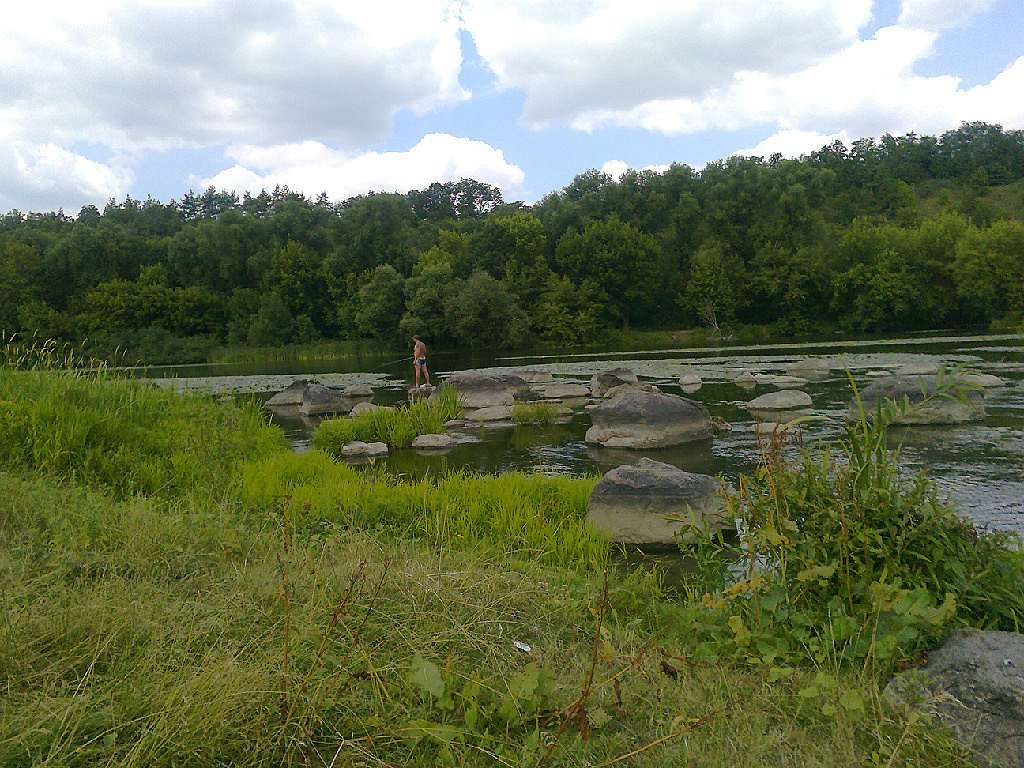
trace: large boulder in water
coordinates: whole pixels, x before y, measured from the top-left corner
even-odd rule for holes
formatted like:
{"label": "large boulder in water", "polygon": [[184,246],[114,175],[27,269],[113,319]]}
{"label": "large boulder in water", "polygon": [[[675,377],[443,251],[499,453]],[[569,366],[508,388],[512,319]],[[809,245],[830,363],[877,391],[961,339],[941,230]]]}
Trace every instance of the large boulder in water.
{"label": "large boulder in water", "polygon": [[311,382],[305,379],[298,379],[288,386],[288,387],[267,400],[266,405],[269,407],[281,407],[302,406],[304,394]]}
{"label": "large boulder in water", "polygon": [[594,397],[606,397],[609,390],[627,384],[637,385],[638,379],[635,373],[625,368],[617,368],[611,370],[598,373],[593,375],[590,382],[590,388],[591,392]]}
{"label": "large boulder in water", "polygon": [[456,443],[454,438],[446,434],[424,434],[416,437],[411,444],[411,448],[422,450],[445,450],[453,448]]}
{"label": "large boulder in water", "polygon": [[685,398],[659,392],[649,392],[634,389],[624,391],[615,397],[590,409],[593,426],[586,432],[585,441],[610,447],[642,449],[665,447],[711,438],[713,430],[710,414],[701,404]]}
{"label": "large boulder in water", "polygon": [[723,500],[719,494],[721,482],[711,476],[686,472],[671,465],[643,457],[638,464],[620,466],[608,472],[595,487],[589,499],[587,521],[607,534],[616,542],[634,545],[671,546],[680,530],[696,528],[707,531],[719,530],[726,522]]}
{"label": "large boulder in water", "polygon": [[512,405],[516,400],[524,398],[529,394],[529,386],[523,378],[510,374],[460,373],[449,377],[446,383],[454,387],[461,399],[464,406],[468,408],[481,408],[499,405]]}
{"label": "large boulder in water", "polygon": [[888,697],[932,712],[974,753],[983,757],[982,765],[1024,767],[1024,635],[1012,632],[960,630],[952,633],[940,648],[929,653],[927,666],[922,670],[902,673],[894,678],[884,690]]}
{"label": "large boulder in water", "polygon": [[316,384],[309,384],[304,391],[302,403],[300,407],[300,413],[304,415],[343,414],[349,413],[358,401],[347,395],[345,391],[331,388]]}
{"label": "large boulder in water", "polygon": [[[985,414],[983,395],[976,390],[962,389],[948,392],[940,390],[939,377],[927,375],[915,376],[887,376],[872,383],[859,393],[866,417],[872,417],[880,403],[888,399],[902,404],[905,399],[911,405],[907,412],[895,420],[895,424],[952,424],[982,419]],[[861,416],[855,398],[850,405],[848,418],[854,420]]]}

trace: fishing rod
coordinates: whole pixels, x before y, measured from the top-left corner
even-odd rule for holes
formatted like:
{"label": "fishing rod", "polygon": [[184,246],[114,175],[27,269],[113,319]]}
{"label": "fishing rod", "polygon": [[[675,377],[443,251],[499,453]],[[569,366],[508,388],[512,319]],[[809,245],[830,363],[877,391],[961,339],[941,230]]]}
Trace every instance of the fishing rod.
{"label": "fishing rod", "polygon": [[380,365],[374,368],[371,372],[376,371],[382,368],[390,367],[398,364],[399,363],[409,361],[413,359],[412,356],[406,356]]}

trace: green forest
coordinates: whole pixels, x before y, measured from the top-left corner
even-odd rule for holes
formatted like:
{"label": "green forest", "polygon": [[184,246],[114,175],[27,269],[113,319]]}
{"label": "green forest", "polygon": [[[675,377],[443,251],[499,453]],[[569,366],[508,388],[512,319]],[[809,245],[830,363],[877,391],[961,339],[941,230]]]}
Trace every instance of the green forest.
{"label": "green forest", "polygon": [[213,189],[167,202],[127,199],[78,212],[8,213],[0,219],[0,329],[83,344],[91,354],[110,356],[116,349],[148,362],[199,361],[222,345],[273,346],[333,339],[372,339],[389,346],[416,332],[431,342],[458,346],[572,344],[599,339],[613,329],[767,326],[780,336],[838,330],[859,334],[943,328],[1019,328],[1024,320],[1024,132],[973,122],[938,137],[910,134],[829,145],[799,159],[731,157],[699,170],[677,163],[664,172],[630,171],[617,180],[591,169],[532,205],[504,201],[498,188],[471,180],[437,184],[405,194],[371,193],[340,202],[303,196],[284,188],[241,197]]}

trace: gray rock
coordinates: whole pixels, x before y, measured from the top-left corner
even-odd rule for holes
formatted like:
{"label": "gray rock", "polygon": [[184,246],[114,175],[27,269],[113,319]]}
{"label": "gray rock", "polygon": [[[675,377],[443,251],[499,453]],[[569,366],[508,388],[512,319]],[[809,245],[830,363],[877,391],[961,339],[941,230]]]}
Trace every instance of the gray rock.
{"label": "gray rock", "polygon": [[713,430],[709,413],[701,404],[685,398],[669,394],[630,389],[590,410],[593,425],[586,433],[585,442],[608,446],[640,449],[664,447],[711,438]]}
{"label": "gray rock", "polygon": [[482,408],[497,405],[512,405],[516,400],[525,398],[529,393],[528,383],[519,376],[507,374],[460,373],[448,378],[447,383],[456,389],[465,407],[472,408]]}
{"label": "gray rock", "polygon": [[684,392],[692,393],[698,391],[702,386],[702,379],[700,375],[695,373],[684,373],[679,376],[678,383]]}
{"label": "gray rock", "polygon": [[576,382],[557,382],[534,388],[543,399],[586,398],[590,396],[590,389],[587,385]]}
{"label": "gray rock", "polygon": [[623,368],[617,368],[607,371],[598,373],[593,375],[590,382],[590,390],[594,397],[606,397],[609,390],[624,384],[638,384],[638,377],[630,370]]}
{"label": "gray rock", "polygon": [[500,405],[481,408],[466,415],[466,419],[472,422],[486,422],[501,421],[511,419],[513,407]]}
{"label": "gray rock", "polygon": [[344,445],[341,452],[343,457],[371,457],[384,456],[388,454],[388,448],[386,444],[382,442],[367,443],[359,441],[352,441]]}
{"label": "gray rock", "polygon": [[984,758],[983,765],[1024,768],[1024,635],[1012,632],[961,630],[952,633],[940,648],[930,653],[926,667],[897,675],[885,688],[887,697],[911,706],[922,707],[939,717],[972,752]]}
{"label": "gray rock", "polygon": [[[866,414],[869,418],[874,415],[879,403],[885,400],[893,400],[901,404],[906,399],[910,405],[908,412],[896,420],[896,424],[945,424],[960,423],[982,419],[985,413],[983,395],[975,390],[961,391],[958,398],[946,393],[940,395],[937,376],[890,376],[872,383],[859,394]],[[855,398],[850,404],[848,419],[860,418]]]}
{"label": "gray rock", "polygon": [[436,387],[424,384],[417,387],[414,386],[409,388],[408,393],[409,399],[411,400],[430,397],[435,393]]}
{"label": "gray rock", "polygon": [[374,395],[371,385],[364,383],[362,384],[357,384],[346,387],[343,391],[346,396],[352,398],[371,397]]}
{"label": "gray rock", "polygon": [[446,434],[427,434],[418,436],[413,440],[411,447],[415,449],[428,450],[445,450],[454,447],[456,441],[450,436]]}
{"label": "gray rock", "polygon": [[612,388],[606,391],[604,395],[604,399],[611,399],[627,391],[659,392],[660,391],[655,385],[643,382],[638,382],[634,383],[625,383]]}
{"label": "gray rock", "polygon": [[717,479],[706,475],[689,473],[664,463],[644,458],[638,464],[620,466],[606,473],[593,490],[588,505],[587,520],[617,542],[636,545],[665,546],[674,544],[677,535],[684,529],[718,530],[726,523],[722,498],[718,495],[722,484]]}
{"label": "gray rock", "polygon": [[812,407],[812,399],[807,393],[796,390],[781,390],[762,395],[748,402],[745,407],[751,411],[784,411]]}
{"label": "gray rock", "polygon": [[910,362],[898,366],[896,373],[899,375],[934,375],[940,370],[941,366],[939,362]]}
{"label": "gray rock", "polygon": [[795,376],[776,374],[754,374],[754,381],[759,384],[771,385],[779,387],[786,387],[799,388],[807,385],[807,379],[801,378]]}
{"label": "gray rock", "polygon": [[349,413],[355,404],[354,400],[346,396],[344,391],[330,388],[317,384],[309,384],[304,391],[300,412],[304,415],[313,415]]}
{"label": "gray rock", "polygon": [[521,378],[529,384],[539,383],[541,384],[553,382],[554,378],[553,374],[549,371],[543,371],[531,369],[522,369],[511,372],[512,374]]}
{"label": "gray rock", "polygon": [[993,388],[1006,386],[1007,382],[1001,378],[995,375],[976,372],[966,372],[956,376],[956,382],[968,385],[985,388]]}
{"label": "gray rock", "polygon": [[752,372],[748,370],[743,370],[736,375],[733,379],[733,383],[744,388],[751,388],[756,385],[757,381]]}
{"label": "gray rock", "polygon": [[367,401],[363,401],[355,404],[352,408],[350,415],[354,417],[360,414],[380,410],[393,410],[392,408],[385,406],[380,406]]}
{"label": "gray rock", "polygon": [[832,364],[828,359],[817,357],[809,357],[792,363],[785,368],[788,375],[807,380],[818,380],[826,378],[830,375],[832,368]]}
{"label": "gray rock", "polygon": [[303,398],[306,388],[311,382],[305,379],[301,379],[295,381],[286,388],[267,400],[266,405],[269,407],[278,407],[301,406],[303,402]]}

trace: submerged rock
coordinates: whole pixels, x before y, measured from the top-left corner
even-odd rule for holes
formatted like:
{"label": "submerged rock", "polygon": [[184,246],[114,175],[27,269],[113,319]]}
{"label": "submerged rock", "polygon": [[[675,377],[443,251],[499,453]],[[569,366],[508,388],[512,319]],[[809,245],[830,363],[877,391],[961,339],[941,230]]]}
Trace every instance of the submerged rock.
{"label": "submerged rock", "polygon": [[709,412],[701,404],[685,398],[669,394],[632,389],[625,391],[613,398],[590,409],[593,425],[586,433],[585,442],[608,446],[640,449],[664,447],[711,438],[713,430]]}
{"label": "submerged rock", "polygon": [[361,384],[356,384],[346,387],[343,391],[346,396],[353,398],[361,398],[372,397],[374,393],[370,385],[365,383]]}
{"label": "submerged rock", "polygon": [[832,364],[829,359],[817,357],[809,357],[797,361],[787,366],[785,370],[788,375],[807,380],[819,380],[827,377],[831,374]]}
{"label": "submerged rock", "polygon": [[523,399],[529,392],[529,386],[525,380],[516,375],[506,374],[460,373],[448,378],[447,383],[456,389],[465,407],[472,408],[481,408],[498,405],[510,405],[519,399]]}
{"label": "submerged rock", "polygon": [[781,390],[762,395],[748,402],[745,407],[751,411],[784,411],[812,407],[812,399],[807,393],[797,390]]}
{"label": "submerged rock", "polygon": [[719,530],[726,523],[723,501],[719,494],[721,483],[715,478],[705,475],[686,472],[668,464],[644,458],[638,464],[620,466],[606,473],[595,487],[589,499],[587,519],[592,525],[608,534],[616,542],[636,545],[671,546],[682,529],[696,528],[707,531]]}
{"label": "submerged rock", "polygon": [[973,753],[980,753],[991,766],[1024,766],[1024,635],[1012,632],[997,631],[958,630],[952,633],[940,648],[929,653],[927,667],[899,674],[886,686],[887,697],[934,713]]}
{"label": "submerged rock", "polygon": [[[939,380],[937,376],[890,376],[872,383],[859,394],[866,416],[872,417],[881,402],[889,399],[902,404],[905,398],[910,405],[908,412],[895,420],[895,424],[953,424],[982,419],[985,414],[983,395],[975,390],[962,391],[956,394],[939,391]],[[850,404],[848,418],[852,420],[860,416],[855,398]]]}
{"label": "submerged rock", "polygon": [[593,375],[590,382],[590,390],[594,397],[606,397],[608,391],[625,384],[638,384],[638,379],[635,373],[625,368],[617,368],[611,370],[598,373]]}
{"label": "submerged rock", "polygon": [[309,384],[304,391],[302,403],[300,407],[300,413],[304,415],[313,415],[349,413],[355,405],[355,401],[350,397],[346,395],[344,390],[333,389],[317,384]]}
{"label": "submerged rock", "polygon": [[269,407],[280,407],[301,406],[303,402],[303,397],[307,388],[312,382],[305,379],[301,379],[295,381],[286,388],[267,400],[266,405]]}
{"label": "submerged rock", "polygon": [[807,385],[807,379],[789,375],[773,374],[755,374],[754,379],[756,383],[761,384],[771,385],[779,387],[790,387],[799,388]]}
{"label": "submerged rock", "polygon": [[967,385],[985,388],[993,388],[1006,386],[1007,382],[1001,378],[995,375],[976,372],[966,372],[956,376],[956,381]]}
{"label": "submerged rock", "polygon": [[554,375],[549,371],[545,371],[529,369],[520,369],[512,372],[512,374],[521,378],[529,384],[540,383],[540,384],[554,382]]}
{"label": "submerged rock", "polygon": [[386,444],[382,442],[376,442],[368,443],[360,441],[352,441],[344,445],[341,452],[343,457],[375,457],[388,455],[388,448]]}
{"label": "submerged rock", "polygon": [[456,443],[455,439],[449,435],[445,434],[426,434],[417,436],[413,441],[411,447],[415,449],[426,450],[444,450],[452,448]]}
{"label": "submerged rock", "polygon": [[702,386],[702,378],[699,374],[693,373],[682,373],[678,379],[678,384],[684,392],[691,393],[698,391]]}

